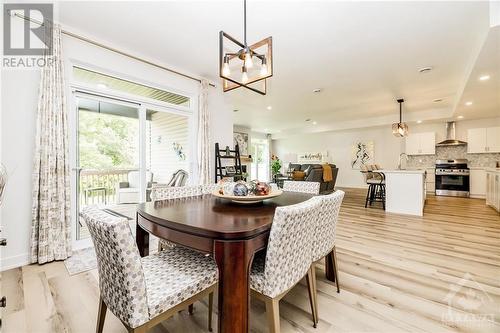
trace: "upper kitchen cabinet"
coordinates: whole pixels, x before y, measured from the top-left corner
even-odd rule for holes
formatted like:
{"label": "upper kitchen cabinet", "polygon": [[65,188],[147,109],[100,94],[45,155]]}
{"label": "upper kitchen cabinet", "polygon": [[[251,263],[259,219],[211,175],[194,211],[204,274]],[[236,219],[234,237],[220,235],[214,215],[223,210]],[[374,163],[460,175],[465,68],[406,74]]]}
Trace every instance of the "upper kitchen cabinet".
{"label": "upper kitchen cabinet", "polygon": [[486,128],[477,128],[468,130],[468,136],[467,140],[468,144],[468,148],[467,149],[468,153],[487,153],[500,152],[500,127],[490,127]]}
{"label": "upper kitchen cabinet", "polygon": [[409,135],[406,139],[406,155],[431,155],[435,154],[435,132],[425,132],[423,133],[414,133]]}

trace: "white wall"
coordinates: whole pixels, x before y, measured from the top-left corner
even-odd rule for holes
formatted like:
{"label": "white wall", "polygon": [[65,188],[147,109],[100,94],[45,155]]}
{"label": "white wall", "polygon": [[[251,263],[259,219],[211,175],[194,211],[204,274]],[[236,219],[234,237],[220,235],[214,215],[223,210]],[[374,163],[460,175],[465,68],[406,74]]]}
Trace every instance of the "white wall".
{"label": "white wall", "polygon": [[[328,151],[330,160],[340,168],[336,186],[353,187],[365,187],[364,182],[359,170],[354,170],[350,167],[351,147],[356,141],[374,141],[374,162],[385,168],[393,168],[397,167],[399,154],[405,151],[405,140],[392,136],[390,125],[384,126],[340,131],[309,134],[302,134],[281,139],[273,140],[273,153],[282,158],[288,154],[292,154],[309,151]],[[472,128],[500,126],[500,118],[494,118],[458,121],[456,125],[456,138],[467,142],[467,129]],[[446,139],[445,121],[432,123],[410,124],[410,133],[427,132],[436,132],[436,142]]]}
{"label": "white wall", "polygon": [[[274,154],[281,158],[289,154],[296,154],[302,152],[328,152],[330,162],[336,164],[339,170],[336,186],[347,187],[364,187],[363,178],[359,170],[352,169],[350,162],[352,145],[360,141],[374,141],[374,162],[385,168],[396,168],[398,161],[398,157],[403,148],[403,140],[392,135],[390,127],[385,126],[344,131],[329,132],[299,135],[273,141],[272,149]],[[283,161],[286,164],[290,161]]]}
{"label": "white wall", "polygon": [[[31,227],[31,182],[36,108],[38,94],[39,70],[2,70],[2,82],[1,95],[2,99],[1,148],[1,160],[5,165],[10,177],[1,211],[2,237],[8,238],[8,246],[1,250],[1,270],[28,264],[29,242]],[[198,82],[187,79],[71,38],[63,36],[63,49],[66,65],[68,92],[68,114],[70,123],[74,125],[75,116],[70,103],[69,85],[71,81],[71,63],[87,64],[130,79],[138,79],[142,82],[184,93],[193,96],[194,102],[198,103],[199,87]],[[224,145],[232,143],[232,111],[219,87],[209,89],[209,108],[211,115],[211,143],[218,142]],[[75,151],[71,145],[70,155],[74,161]],[[190,139],[193,143],[196,139],[196,128],[194,134]],[[134,54],[134,50],[124,50]]]}

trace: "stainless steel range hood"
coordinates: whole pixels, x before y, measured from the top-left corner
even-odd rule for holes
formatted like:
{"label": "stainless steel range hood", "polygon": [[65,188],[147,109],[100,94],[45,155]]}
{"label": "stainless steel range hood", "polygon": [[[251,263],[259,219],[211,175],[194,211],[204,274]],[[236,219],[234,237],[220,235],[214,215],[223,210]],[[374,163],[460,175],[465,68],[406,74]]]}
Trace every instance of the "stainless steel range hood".
{"label": "stainless steel range hood", "polygon": [[437,146],[454,146],[467,145],[467,143],[456,139],[455,126],[455,122],[453,121],[451,122],[447,122],[446,125],[446,140],[440,142],[435,145]]}

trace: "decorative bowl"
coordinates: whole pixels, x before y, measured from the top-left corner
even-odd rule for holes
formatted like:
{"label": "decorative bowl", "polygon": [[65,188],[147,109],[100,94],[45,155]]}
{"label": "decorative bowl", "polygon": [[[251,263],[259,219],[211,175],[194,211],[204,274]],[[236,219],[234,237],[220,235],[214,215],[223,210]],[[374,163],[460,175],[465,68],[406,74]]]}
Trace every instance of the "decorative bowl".
{"label": "decorative bowl", "polygon": [[273,198],[278,196],[282,194],[284,192],[283,191],[279,189],[277,190],[272,190],[269,194],[265,195],[253,195],[241,196],[229,195],[221,194],[217,191],[212,192],[212,196],[213,195],[217,197],[225,199],[230,200],[233,202],[243,204],[251,204],[261,202],[265,200]]}

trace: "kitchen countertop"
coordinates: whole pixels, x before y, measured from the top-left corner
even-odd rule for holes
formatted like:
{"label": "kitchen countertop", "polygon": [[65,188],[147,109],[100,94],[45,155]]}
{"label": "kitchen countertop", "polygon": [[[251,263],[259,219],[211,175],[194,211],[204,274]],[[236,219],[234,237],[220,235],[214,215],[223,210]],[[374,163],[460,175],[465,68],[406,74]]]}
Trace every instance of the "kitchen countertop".
{"label": "kitchen countertop", "polygon": [[391,170],[381,169],[383,170],[376,170],[376,171],[384,173],[393,173],[412,174],[425,174],[426,172],[426,170],[414,170],[416,169],[410,170],[411,169],[405,170],[401,170],[397,169]]}
{"label": "kitchen countertop", "polygon": [[485,168],[485,171],[490,172],[500,173],[500,168]]}

